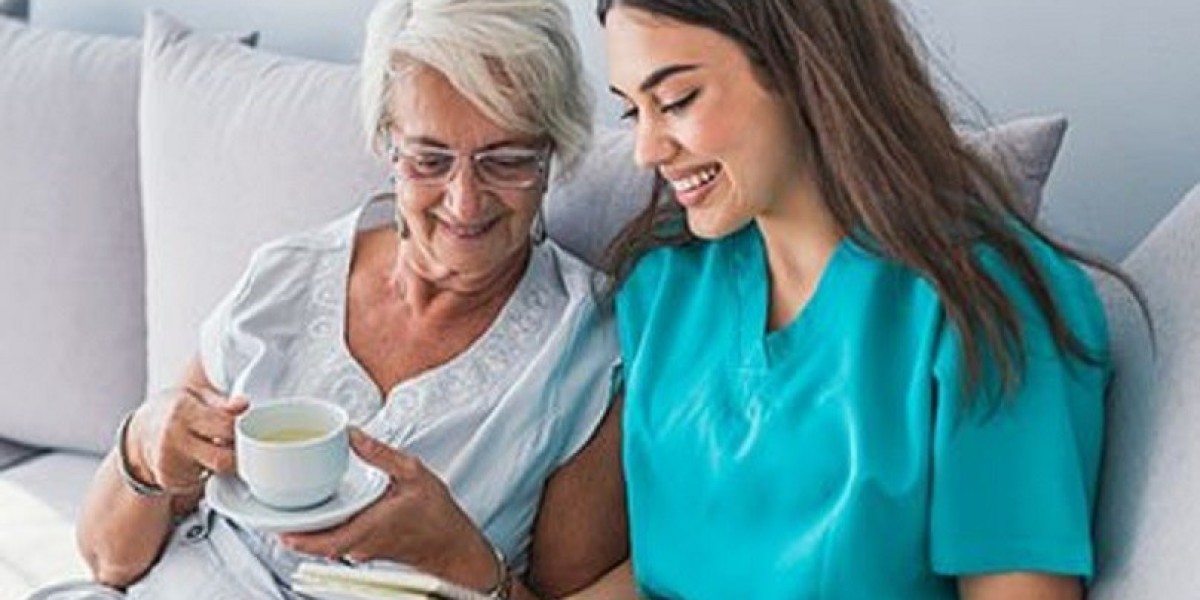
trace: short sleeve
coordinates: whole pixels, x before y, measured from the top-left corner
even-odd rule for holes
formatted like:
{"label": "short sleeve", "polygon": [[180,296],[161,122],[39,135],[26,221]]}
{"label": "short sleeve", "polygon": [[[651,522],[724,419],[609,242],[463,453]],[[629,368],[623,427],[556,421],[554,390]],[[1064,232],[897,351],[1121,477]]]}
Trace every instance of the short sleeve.
{"label": "short sleeve", "polygon": [[614,376],[619,360],[619,349],[611,311],[599,305],[592,283],[596,273],[577,259],[559,254],[555,262],[566,285],[570,307],[567,312],[571,321],[567,336],[558,348],[551,348],[557,355],[557,367],[548,383],[554,402],[558,456],[555,466],[560,466],[571,459],[591,438],[607,413],[617,391]]}
{"label": "short sleeve", "polygon": [[200,363],[204,368],[204,372],[212,386],[224,393],[230,392],[232,374],[241,370],[231,363],[235,362],[230,341],[230,324],[233,319],[233,313],[239,300],[250,286],[251,272],[248,268],[235,285],[209,313],[200,326]]}
{"label": "short sleeve", "polygon": [[558,464],[566,463],[591,439],[614,400],[614,371],[618,362],[616,338],[611,321],[596,310],[590,310],[579,325],[569,353],[562,357],[564,367],[559,380],[553,384],[557,391],[556,405],[558,410],[562,448]]}
{"label": "short sleeve", "polygon": [[931,556],[934,572],[949,576],[1022,570],[1091,577],[1094,566],[1090,527],[1097,486],[1103,427],[1103,399],[1110,371],[1103,311],[1089,280],[1077,267],[1038,248],[1051,291],[1069,325],[1098,360],[1093,363],[1059,353],[1044,321],[1024,287],[993,258],[984,262],[1016,304],[1023,324],[1025,362],[1023,374],[1016,388],[1000,401],[984,395],[997,393],[995,369],[985,365],[983,383],[974,390],[964,390],[963,375],[967,367],[957,332],[946,326],[939,340],[935,364],[937,399],[934,435],[933,474],[930,523]]}

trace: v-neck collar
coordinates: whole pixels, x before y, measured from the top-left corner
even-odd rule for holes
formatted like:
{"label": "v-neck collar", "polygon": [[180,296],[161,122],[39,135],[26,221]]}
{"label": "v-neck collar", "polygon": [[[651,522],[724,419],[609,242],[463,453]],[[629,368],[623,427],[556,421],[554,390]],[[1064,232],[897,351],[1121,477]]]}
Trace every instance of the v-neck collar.
{"label": "v-neck collar", "polygon": [[739,309],[741,346],[745,349],[746,367],[756,370],[766,371],[792,353],[798,351],[815,330],[819,330],[830,297],[834,296],[854,243],[848,235],[838,243],[822,271],[813,293],[789,323],[773,331],[768,330],[770,291],[770,276],[764,239],[758,227],[751,223],[733,239],[735,245],[729,263],[730,275],[736,282]]}
{"label": "v-neck collar", "polygon": [[[544,336],[545,325],[554,321],[546,317],[548,311],[558,308],[560,304],[545,282],[551,279],[543,272],[552,267],[546,252],[533,249],[525,272],[494,320],[483,333],[464,350],[446,362],[398,383],[385,392],[350,351],[347,336],[349,276],[358,233],[385,225],[394,213],[394,201],[387,197],[370,200],[346,221],[343,239],[347,240],[337,275],[343,283],[339,288],[336,340],[338,351],[359,377],[369,383],[380,411],[372,420],[390,420],[386,415],[393,410],[421,408],[429,397],[438,396],[437,401],[453,402],[454,398],[462,399],[462,391],[468,387],[480,389],[489,388],[520,362],[517,357],[532,351]],[[389,437],[396,437],[399,432],[391,432]]]}

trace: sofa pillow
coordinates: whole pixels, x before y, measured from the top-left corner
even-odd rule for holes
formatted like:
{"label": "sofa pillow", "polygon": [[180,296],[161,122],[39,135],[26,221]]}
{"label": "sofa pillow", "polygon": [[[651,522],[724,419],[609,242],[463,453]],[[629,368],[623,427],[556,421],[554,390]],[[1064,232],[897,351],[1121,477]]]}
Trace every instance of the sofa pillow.
{"label": "sofa pillow", "polygon": [[[632,162],[633,150],[632,132],[627,129],[600,128],[580,167],[566,181],[552,186],[546,207],[547,229],[562,246],[597,266],[605,248],[618,232],[645,204],[649,196],[653,180],[651,172],[638,170]],[[1067,124],[1062,116],[1021,118],[980,131],[963,134],[968,144],[1003,170],[1011,179],[1030,217],[1035,216],[1042,200],[1042,191],[1061,145]]]}
{"label": "sofa pillow", "polygon": [[1194,598],[1200,588],[1200,572],[1195,567],[1200,551],[1200,493],[1200,438],[1195,433],[1200,420],[1200,303],[1200,236],[1200,186],[1196,187],[1133,251],[1120,266],[1141,286],[1153,319],[1157,345],[1155,354],[1149,342],[1148,329],[1129,294],[1109,280],[1102,280],[1100,288],[1108,309],[1115,375],[1108,398],[1106,444],[1097,513],[1097,576],[1088,597],[1095,600],[1142,598]]}
{"label": "sofa pillow", "polygon": [[0,471],[12,465],[23,461],[40,453],[38,450],[30,447],[17,444],[4,440],[0,440]]}
{"label": "sofa pillow", "polygon": [[966,133],[964,137],[968,144],[1008,176],[1024,205],[1026,217],[1036,218],[1043,199],[1043,190],[1059,152],[1067,129],[1067,120],[1061,116],[1037,116],[1016,119],[978,131]]}
{"label": "sofa pillow", "polygon": [[280,56],[248,48],[227,39],[202,35],[162,12],[150,11],[146,18],[140,121],[141,171],[147,262],[148,381],[151,391],[173,383],[185,361],[197,351],[199,325],[214,305],[234,285],[255,247],[278,236],[318,225],[356,206],[385,183],[387,166],[369,153],[357,116],[357,67]]}
{"label": "sofa pillow", "polygon": [[144,370],[143,258],[137,173],[136,123],[140,45],[137,40],[35,29],[5,18],[0,20],[0,279],[8,290],[0,296],[0,437],[31,445],[101,452],[109,447],[118,419],[142,397]]}
{"label": "sofa pillow", "polygon": [[23,20],[27,20],[29,7],[28,0],[0,0],[0,16],[5,16]]}

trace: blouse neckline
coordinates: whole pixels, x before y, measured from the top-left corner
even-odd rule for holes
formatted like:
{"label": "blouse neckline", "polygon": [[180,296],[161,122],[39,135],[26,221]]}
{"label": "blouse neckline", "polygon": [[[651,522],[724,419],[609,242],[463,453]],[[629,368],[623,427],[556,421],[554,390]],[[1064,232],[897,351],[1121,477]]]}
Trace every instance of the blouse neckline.
{"label": "blouse neckline", "polygon": [[[384,197],[369,201],[351,216],[342,232],[345,242],[336,273],[329,274],[339,278],[336,325],[337,350],[343,359],[371,388],[378,412],[371,420],[387,424],[387,437],[398,440],[415,424],[414,413],[424,417],[449,412],[454,408],[445,404],[467,402],[468,394],[461,393],[467,389],[491,389],[522,362],[518,358],[531,354],[543,336],[541,332],[553,321],[546,313],[557,305],[543,278],[534,275],[548,268],[545,254],[534,247],[524,274],[491,324],[461,352],[445,362],[399,382],[385,392],[350,351],[347,336],[349,282],[350,268],[359,233],[384,225],[394,212],[392,199]],[[405,430],[397,430],[397,419],[389,418],[389,414],[402,409],[407,417]],[[482,400],[489,395],[481,394],[474,400]]]}

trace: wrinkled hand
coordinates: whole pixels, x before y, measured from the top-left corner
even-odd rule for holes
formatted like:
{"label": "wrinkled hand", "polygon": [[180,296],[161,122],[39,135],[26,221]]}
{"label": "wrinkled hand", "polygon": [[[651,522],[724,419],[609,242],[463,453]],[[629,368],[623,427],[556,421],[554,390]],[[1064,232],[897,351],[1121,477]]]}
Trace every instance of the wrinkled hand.
{"label": "wrinkled hand", "polygon": [[156,484],[172,494],[184,494],[198,491],[209,474],[231,472],[235,469],[234,448],[234,419],[247,408],[248,402],[242,397],[227,398],[211,388],[184,387],[167,390],[138,409],[131,423],[127,443],[136,476],[148,483]]}
{"label": "wrinkled hand", "polygon": [[350,431],[352,448],[366,462],[385,472],[391,479],[389,488],[381,498],[346,522],[334,528],[314,533],[282,535],[281,541],[295,551],[337,559],[347,559],[358,562],[376,559],[385,559],[404,563],[463,585],[486,588],[495,580],[494,558],[489,544],[475,525],[455,501],[444,483],[416,458],[396,450],[356,429]]}

